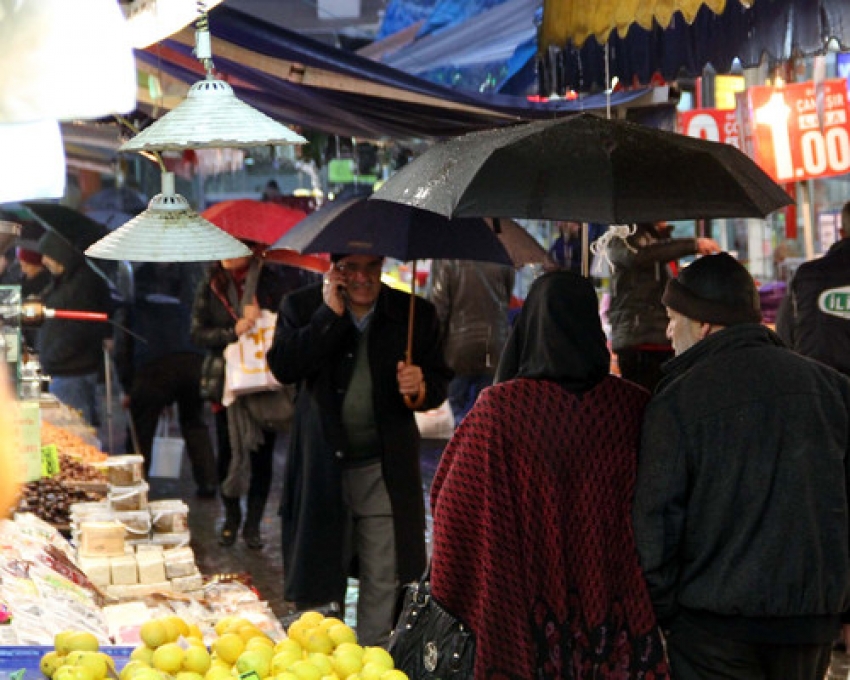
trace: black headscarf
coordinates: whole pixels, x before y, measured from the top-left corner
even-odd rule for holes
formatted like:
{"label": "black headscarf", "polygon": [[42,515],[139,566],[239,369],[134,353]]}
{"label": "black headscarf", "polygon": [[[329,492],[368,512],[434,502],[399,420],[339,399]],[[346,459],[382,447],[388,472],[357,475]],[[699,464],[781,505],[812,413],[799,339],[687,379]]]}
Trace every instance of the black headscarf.
{"label": "black headscarf", "polygon": [[532,286],[506,345],[497,370],[495,382],[501,382],[515,378],[549,379],[559,383],[570,392],[581,393],[591,389],[610,372],[610,357],[600,319],[596,292],[590,280],[568,271],[557,271],[542,275]]}

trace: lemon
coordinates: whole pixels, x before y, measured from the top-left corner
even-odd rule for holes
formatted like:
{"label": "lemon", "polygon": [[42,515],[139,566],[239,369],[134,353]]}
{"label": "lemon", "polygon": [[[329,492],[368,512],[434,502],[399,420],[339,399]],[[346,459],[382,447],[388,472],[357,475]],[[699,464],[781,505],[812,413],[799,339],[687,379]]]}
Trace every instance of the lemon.
{"label": "lemon", "polygon": [[143,623],[140,629],[140,638],[149,648],[154,649],[170,641],[170,632],[163,619],[151,619]]}
{"label": "lemon", "polygon": [[334,670],[329,656],[322,653],[310,653],[307,658],[307,660],[319,669],[322,676],[326,676],[332,674]]}
{"label": "lemon", "polygon": [[364,653],[364,648],[356,643],[343,642],[336,647],[333,654],[336,656],[341,653],[349,653],[356,654],[357,658],[361,659]]}
{"label": "lemon", "polygon": [[381,676],[380,680],[409,680],[407,674],[400,670],[396,669],[391,669],[384,672]]}
{"label": "lemon", "polygon": [[230,680],[232,677],[229,668],[225,668],[220,666],[211,666],[205,675],[203,680]]}
{"label": "lemon", "polygon": [[307,611],[300,615],[298,621],[302,621],[308,627],[313,627],[317,626],[321,624],[325,617],[320,612],[312,611]]}
{"label": "lemon", "polygon": [[55,651],[64,656],[65,655],[72,651],[69,645],[70,639],[75,632],[76,631],[63,631],[55,634],[54,639],[54,645]]}
{"label": "lemon", "polygon": [[326,630],[335,647],[343,643],[357,643],[357,638],[354,630],[343,622],[340,622],[333,625]]}
{"label": "lemon", "polygon": [[211,648],[221,659],[230,664],[234,664],[241,654],[243,653],[245,644],[242,638],[237,633],[225,633],[212,643]]}
{"label": "lemon", "polygon": [[338,624],[343,623],[343,621],[338,618],[334,617],[325,617],[317,626],[321,628],[327,630],[331,627]]}
{"label": "lemon", "polygon": [[274,646],[273,650],[275,654],[287,651],[296,651],[301,654],[303,648],[299,642],[291,638],[285,638],[281,640]]}
{"label": "lemon", "polygon": [[320,628],[315,628],[306,633],[304,648],[307,652],[318,652],[324,654],[330,654],[334,648],[334,644],[328,633]]}
{"label": "lemon", "polygon": [[204,680],[204,675],[189,671],[180,671],[174,676],[174,680]]}
{"label": "lemon", "polygon": [[253,625],[249,620],[243,617],[234,616],[230,617],[229,621],[222,634],[225,633],[232,632],[234,633],[244,626],[248,626]]}
{"label": "lemon", "polygon": [[384,648],[371,646],[365,648],[362,658],[364,666],[369,663],[373,663],[387,670],[394,668],[394,661],[392,657]]}
{"label": "lemon", "polygon": [[152,664],[154,668],[169,674],[173,675],[180,671],[182,667],[185,655],[183,648],[179,645],[173,642],[169,642],[159,647],[153,652],[152,659]]}
{"label": "lemon", "polygon": [[287,631],[288,637],[297,641],[302,647],[306,647],[306,635],[314,626],[310,625],[305,621],[298,619],[290,625]]}
{"label": "lemon", "polygon": [[152,666],[152,661],[153,649],[144,644],[136,647],[131,653],[129,657],[132,660],[137,660],[148,666]]}
{"label": "lemon", "polygon": [[296,675],[299,680],[321,680],[321,672],[317,667],[307,660],[301,660],[293,664],[290,670]]}
{"label": "lemon", "polygon": [[259,678],[266,678],[269,674],[271,666],[271,658],[258,650],[249,650],[242,653],[237,660],[235,665],[240,675],[246,673],[255,672]]}
{"label": "lemon", "polygon": [[161,672],[151,667],[145,667],[137,670],[133,675],[133,680],[163,680],[164,676]]}
{"label": "lemon", "polygon": [[109,668],[104,656],[97,652],[81,651],[75,651],[68,655],[68,661],[74,665],[88,668],[91,672],[94,680],[105,680]]}
{"label": "lemon", "polygon": [[119,675],[119,680],[130,680],[133,678],[137,671],[143,668],[148,668],[148,666],[141,662],[136,660],[130,660],[124,667]]}
{"label": "lemon", "polygon": [[355,651],[345,651],[340,653],[335,653],[332,657],[332,664],[337,675],[344,680],[350,676],[360,671],[362,667],[361,655]]}
{"label": "lemon", "polygon": [[39,667],[42,673],[47,677],[52,677],[56,670],[64,664],[66,657],[58,652],[56,651],[51,651],[43,655],[40,661]]}
{"label": "lemon", "polygon": [[291,650],[285,650],[274,655],[271,660],[270,673],[272,675],[278,675],[289,669],[294,663],[303,659],[303,654],[301,651]]}
{"label": "lemon", "polygon": [[252,637],[246,641],[245,648],[247,650],[251,649],[266,648],[272,650],[275,645],[274,641],[261,631],[260,634]]}
{"label": "lemon", "polygon": [[190,633],[190,627],[188,623],[182,618],[178,616],[174,615],[169,616],[165,617],[166,621],[170,622],[177,628],[178,632],[178,636],[182,636],[187,637]]}
{"label": "lemon", "polygon": [[190,645],[185,651],[182,668],[185,671],[203,675],[208,671],[211,665],[211,661],[210,654],[204,646],[196,645]]}
{"label": "lemon", "polygon": [[298,676],[294,673],[290,671],[285,671],[281,673],[276,675],[275,675],[273,680],[299,680]]}
{"label": "lemon", "polygon": [[380,678],[388,669],[374,662],[364,663],[359,673],[361,680],[380,680]]}

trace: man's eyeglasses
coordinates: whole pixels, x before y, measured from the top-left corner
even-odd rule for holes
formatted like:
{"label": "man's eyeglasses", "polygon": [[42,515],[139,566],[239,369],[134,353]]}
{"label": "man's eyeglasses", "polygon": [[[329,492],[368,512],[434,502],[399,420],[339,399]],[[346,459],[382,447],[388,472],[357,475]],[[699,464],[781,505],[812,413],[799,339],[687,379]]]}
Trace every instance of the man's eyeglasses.
{"label": "man's eyeglasses", "polygon": [[362,274],[374,276],[381,273],[383,262],[380,258],[373,261],[365,263],[361,263],[343,262],[336,264],[337,269],[342,273],[347,275]]}

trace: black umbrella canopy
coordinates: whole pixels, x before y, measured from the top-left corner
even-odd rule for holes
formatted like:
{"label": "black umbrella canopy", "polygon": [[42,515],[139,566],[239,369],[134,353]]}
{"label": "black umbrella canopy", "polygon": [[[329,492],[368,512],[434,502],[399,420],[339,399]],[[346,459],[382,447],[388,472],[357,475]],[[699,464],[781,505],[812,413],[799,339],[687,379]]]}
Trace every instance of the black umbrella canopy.
{"label": "black umbrella canopy", "polygon": [[706,218],[762,217],[794,201],[746,155],[731,146],[621,121],[583,114],[567,119],[532,123],[466,135],[435,145],[401,169],[376,192],[373,198],[396,202],[436,212],[447,217],[484,216],[544,219],[565,219],[610,224]]}
{"label": "black umbrella canopy", "polygon": [[108,282],[114,292],[118,275],[118,262],[103,260],[96,264],[84,254],[86,249],[93,244],[106,236],[109,232],[106,227],[81,212],[58,203],[27,201],[22,204],[42,227],[58,235],[74,248],[80,255],[89,267]]}
{"label": "black umbrella canopy", "polygon": [[432,212],[397,203],[357,197],[333,202],[303,219],[270,247],[270,250],[292,250],[302,253],[339,253],[387,256],[403,261],[429,258],[466,259],[513,264],[507,251],[494,232],[483,219],[448,219]]}

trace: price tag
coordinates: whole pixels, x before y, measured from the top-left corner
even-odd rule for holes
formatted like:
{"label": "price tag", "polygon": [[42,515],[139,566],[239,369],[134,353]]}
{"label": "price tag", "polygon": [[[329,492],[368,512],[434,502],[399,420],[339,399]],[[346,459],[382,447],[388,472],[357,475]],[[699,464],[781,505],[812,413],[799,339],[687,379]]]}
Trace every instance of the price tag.
{"label": "price tag", "polygon": [[41,447],[42,472],[42,477],[52,477],[60,473],[60,464],[57,445],[53,444],[52,444]]}
{"label": "price tag", "polygon": [[850,171],[850,109],[847,98],[847,81],[843,79],[829,79],[817,85],[812,82],[787,85],[783,88],[753,87],[747,90],[747,114],[751,136],[753,159],[778,182],[798,181],[841,175]]}

